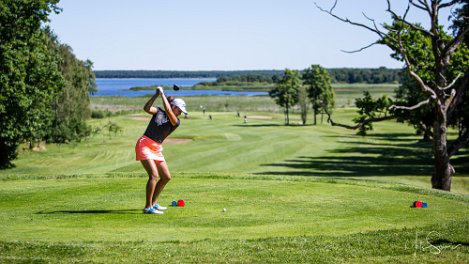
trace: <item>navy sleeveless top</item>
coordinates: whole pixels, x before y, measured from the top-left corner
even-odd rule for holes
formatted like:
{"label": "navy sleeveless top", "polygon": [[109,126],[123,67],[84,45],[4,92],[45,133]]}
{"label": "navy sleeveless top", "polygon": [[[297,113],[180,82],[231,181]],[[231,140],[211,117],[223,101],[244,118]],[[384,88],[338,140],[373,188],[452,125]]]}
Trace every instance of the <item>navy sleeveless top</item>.
{"label": "navy sleeveless top", "polygon": [[168,136],[179,126],[180,122],[179,117],[175,126],[172,125],[165,111],[159,107],[157,113],[153,115],[150,121],[144,134],[147,137],[158,143],[163,143],[164,139]]}

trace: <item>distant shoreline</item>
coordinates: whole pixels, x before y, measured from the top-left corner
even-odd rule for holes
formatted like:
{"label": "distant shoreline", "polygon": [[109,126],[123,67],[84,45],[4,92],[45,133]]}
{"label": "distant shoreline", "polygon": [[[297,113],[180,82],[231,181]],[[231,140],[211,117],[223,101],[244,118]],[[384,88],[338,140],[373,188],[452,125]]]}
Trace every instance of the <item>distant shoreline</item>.
{"label": "distant shoreline", "polygon": [[171,71],[149,70],[96,70],[94,71],[96,78],[160,78],[164,79],[173,78],[182,78],[186,79],[191,78],[216,78],[230,76],[234,76],[250,74],[261,75],[276,75],[283,74],[283,70],[253,70],[231,71]]}
{"label": "distant shoreline", "polygon": [[[113,78],[117,79],[136,78],[159,78],[163,79],[180,78],[188,79],[191,78],[213,78],[217,79],[221,77],[229,77],[250,75],[274,77],[275,76],[283,76],[285,70],[242,70],[224,71],[220,70],[206,71],[178,71],[156,70],[94,70],[95,77],[108,79]],[[399,74],[403,69],[394,69],[382,67],[378,68],[329,68],[328,70],[334,82],[357,83],[361,82],[374,83],[384,83],[399,82]]]}

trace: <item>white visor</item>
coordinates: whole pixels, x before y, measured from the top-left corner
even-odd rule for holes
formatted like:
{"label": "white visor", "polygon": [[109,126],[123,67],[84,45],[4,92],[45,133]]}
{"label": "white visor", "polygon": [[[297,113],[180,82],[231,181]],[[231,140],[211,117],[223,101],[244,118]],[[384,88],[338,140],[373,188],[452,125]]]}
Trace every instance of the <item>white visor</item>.
{"label": "white visor", "polygon": [[184,100],[177,98],[179,99],[174,99],[171,103],[171,105],[178,107],[184,114],[187,114],[186,105],[184,101]]}

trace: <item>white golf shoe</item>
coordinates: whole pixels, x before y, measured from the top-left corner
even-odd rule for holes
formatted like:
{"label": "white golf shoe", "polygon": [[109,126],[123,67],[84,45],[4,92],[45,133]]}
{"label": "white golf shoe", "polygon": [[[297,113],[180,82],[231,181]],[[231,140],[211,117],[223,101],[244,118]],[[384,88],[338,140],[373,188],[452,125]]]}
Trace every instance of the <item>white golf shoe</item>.
{"label": "white golf shoe", "polygon": [[154,205],[153,203],[153,208],[157,210],[162,211],[167,210],[167,207],[162,206],[157,203],[155,203]]}

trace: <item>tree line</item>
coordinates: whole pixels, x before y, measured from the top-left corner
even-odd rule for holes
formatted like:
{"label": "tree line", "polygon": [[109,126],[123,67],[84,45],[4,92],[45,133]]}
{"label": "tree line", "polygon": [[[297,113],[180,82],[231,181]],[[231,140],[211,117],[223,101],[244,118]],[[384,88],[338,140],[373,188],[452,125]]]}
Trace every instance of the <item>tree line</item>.
{"label": "tree line", "polygon": [[84,122],[90,116],[89,103],[89,94],[96,91],[95,77],[92,68],[92,62],[77,60],[70,46],[60,43],[52,31],[44,25],[50,13],[59,13],[58,0],[38,0],[34,1],[24,0],[8,0],[0,2],[0,121],[1,125],[0,136],[0,168],[13,166],[12,161],[17,157],[17,149],[20,144],[28,143],[31,148],[36,142],[44,141],[62,143],[73,141],[78,141],[90,134],[91,128]]}
{"label": "tree line", "polygon": [[[266,83],[270,84],[275,83],[282,78],[284,74],[284,70],[255,70],[233,71],[158,71],[138,70],[134,71],[120,70],[94,70],[96,78],[217,78],[216,83],[221,84],[232,83],[236,84],[245,83]],[[329,73],[331,78],[331,82],[336,83],[368,83],[372,84],[383,83],[397,83],[400,79],[401,69],[390,69],[383,66],[378,68],[334,68],[326,69]]]}
{"label": "tree line", "polygon": [[94,73],[97,78],[215,78],[233,76],[251,75],[268,76],[272,76],[281,73],[281,71],[275,70],[250,70],[228,71],[175,71],[153,70],[95,70]]}

